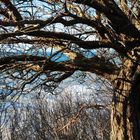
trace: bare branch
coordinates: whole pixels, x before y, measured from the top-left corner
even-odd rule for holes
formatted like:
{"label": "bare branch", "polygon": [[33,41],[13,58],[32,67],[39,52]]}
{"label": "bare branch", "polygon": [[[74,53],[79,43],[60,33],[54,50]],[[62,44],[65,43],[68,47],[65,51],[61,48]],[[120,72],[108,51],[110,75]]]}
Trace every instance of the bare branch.
{"label": "bare branch", "polygon": [[10,0],[0,0],[0,2],[4,3],[8,9],[12,12],[13,16],[13,20],[16,19],[14,20],[18,21],[22,20],[22,16],[21,15],[18,11],[16,7],[12,4]]}
{"label": "bare branch", "polygon": [[103,0],[104,3],[102,4],[96,1],[97,0],[92,1],[88,0],[73,0],[74,2],[88,5],[88,6],[92,7],[105,14],[108,19],[110,20],[111,24],[111,25],[116,32],[118,33],[122,33],[132,37],[136,37],[139,38],[140,36],[140,32],[132,23],[119,7],[117,5],[114,1],[115,0],[109,1],[107,0]]}
{"label": "bare branch", "polygon": [[82,105],[79,110],[77,114],[70,118],[69,119],[67,123],[63,126],[59,128],[56,130],[58,133],[64,130],[65,129],[69,128],[70,126],[75,124],[82,116],[83,111],[87,110],[88,109],[97,109],[98,110],[107,108],[107,105],[93,104],[89,105]]}
{"label": "bare branch", "polygon": [[[37,63],[38,60],[38,64],[41,68],[43,65],[43,70],[45,71],[49,70],[54,71],[62,71],[66,72],[79,70],[84,71],[94,72],[95,73],[106,78],[107,79],[111,80],[112,75],[116,75],[118,72],[118,67],[109,62],[106,62],[105,59],[96,57],[90,58],[80,58],[79,56],[73,60],[69,60],[65,62],[59,62],[47,61],[47,58],[39,56],[27,55],[18,55],[16,56],[12,56],[1,58],[0,59],[0,65],[2,70],[3,66],[3,65],[8,64],[15,64],[16,62],[25,61],[32,61]],[[44,64],[45,61],[45,66]]]}

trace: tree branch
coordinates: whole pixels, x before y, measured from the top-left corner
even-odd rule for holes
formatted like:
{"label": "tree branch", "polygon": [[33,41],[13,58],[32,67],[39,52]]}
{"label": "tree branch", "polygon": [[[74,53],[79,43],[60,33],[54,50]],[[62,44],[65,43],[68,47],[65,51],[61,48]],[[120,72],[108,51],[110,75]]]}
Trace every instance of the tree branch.
{"label": "tree branch", "polygon": [[[79,56],[73,60],[69,60],[65,62],[61,62],[47,61],[47,58],[45,57],[29,55],[18,55],[16,56],[12,56],[0,58],[0,69],[2,69],[3,65],[8,64],[15,64],[15,66],[17,62],[27,62],[27,65],[29,61],[31,62],[35,62],[37,64],[41,67],[43,66],[43,70],[45,71],[49,70],[54,71],[62,71],[67,72],[79,70],[84,71],[92,72],[97,74],[109,80],[112,80],[110,79],[112,75],[116,75],[118,72],[118,67],[113,64],[109,62],[106,62],[103,58],[99,58],[95,56],[95,57],[88,59],[90,58],[80,58]],[[45,63],[45,67],[44,65]]]}
{"label": "tree branch", "polygon": [[97,109],[98,110],[105,109],[109,106],[105,105],[97,104],[92,104],[90,105],[82,105],[77,113],[77,115],[76,113],[73,117],[69,118],[68,122],[63,126],[62,126],[56,130],[58,133],[66,129],[69,129],[67,128],[77,122],[80,118],[81,116],[82,118],[82,114],[84,110],[91,109]]}
{"label": "tree branch", "polygon": [[118,33],[122,33],[129,36],[136,38],[139,38],[140,36],[140,31],[137,29],[123,12],[114,1],[114,0],[109,1],[107,0],[103,0],[103,4],[102,4],[98,2],[97,1],[97,0],[92,1],[90,0],[72,0],[75,2],[80,4],[84,4],[89,6],[105,14],[105,15],[110,21],[111,25],[116,32]]}
{"label": "tree branch", "polygon": [[16,7],[12,4],[10,0],[0,0],[0,2],[4,3],[6,7],[10,10],[13,15],[13,20],[14,18],[17,22],[18,21],[22,20],[22,16],[21,15],[18,11]]}

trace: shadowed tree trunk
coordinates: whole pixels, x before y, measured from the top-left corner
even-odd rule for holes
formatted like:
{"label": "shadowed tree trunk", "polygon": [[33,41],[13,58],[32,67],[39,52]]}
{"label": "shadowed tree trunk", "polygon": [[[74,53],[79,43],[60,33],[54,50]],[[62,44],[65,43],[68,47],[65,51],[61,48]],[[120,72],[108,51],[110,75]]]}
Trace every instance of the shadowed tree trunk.
{"label": "shadowed tree trunk", "polygon": [[111,117],[111,125],[112,129],[111,136],[111,140],[139,140],[140,138],[140,79],[139,68],[137,62],[132,62],[132,61],[128,59],[129,60],[125,60],[124,65],[122,69],[115,82],[115,89],[113,97],[113,107]]}

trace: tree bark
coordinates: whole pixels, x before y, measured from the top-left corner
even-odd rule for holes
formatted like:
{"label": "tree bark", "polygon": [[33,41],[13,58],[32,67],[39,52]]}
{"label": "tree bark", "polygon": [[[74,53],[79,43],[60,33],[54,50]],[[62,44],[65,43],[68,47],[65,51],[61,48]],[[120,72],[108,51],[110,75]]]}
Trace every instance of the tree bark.
{"label": "tree bark", "polygon": [[111,138],[111,140],[140,140],[140,74],[138,68],[139,66],[135,63],[130,60],[126,60],[124,65],[118,77],[114,83],[115,89],[113,97],[113,103],[111,117],[111,123],[112,131],[110,136]]}

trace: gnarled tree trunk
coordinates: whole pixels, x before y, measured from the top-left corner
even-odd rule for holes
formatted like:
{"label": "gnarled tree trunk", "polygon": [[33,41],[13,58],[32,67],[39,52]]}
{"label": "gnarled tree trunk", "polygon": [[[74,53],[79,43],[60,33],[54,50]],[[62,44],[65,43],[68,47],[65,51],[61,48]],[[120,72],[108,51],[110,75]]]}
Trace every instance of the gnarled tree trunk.
{"label": "gnarled tree trunk", "polygon": [[140,140],[140,74],[138,68],[138,64],[134,62],[131,61],[133,60],[126,60],[122,69],[119,75],[114,83],[115,89],[113,97],[113,105],[111,117],[111,125],[112,129],[111,136],[111,140]]}

